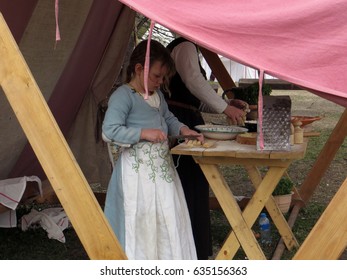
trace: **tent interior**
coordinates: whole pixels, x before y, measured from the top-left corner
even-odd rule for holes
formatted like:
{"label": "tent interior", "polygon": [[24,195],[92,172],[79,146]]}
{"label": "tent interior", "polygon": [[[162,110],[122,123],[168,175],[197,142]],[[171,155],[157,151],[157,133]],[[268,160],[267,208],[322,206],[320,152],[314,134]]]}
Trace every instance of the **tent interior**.
{"label": "tent interior", "polygon": [[[60,1],[59,6],[59,24],[62,40],[55,42],[55,24],[54,5],[45,1],[25,1],[26,8],[20,11],[26,14],[19,18],[17,5],[23,5],[22,1],[0,1],[0,9],[11,30],[28,65],[44,97],[47,101],[59,125],[82,169],[90,184],[100,184],[104,187],[107,186],[111,170],[106,145],[101,141],[95,142],[95,129],[98,104],[109,94],[118,76],[133,24],[134,13],[128,9],[121,9],[118,1],[102,1],[101,5],[93,1],[75,1],[71,3]],[[2,131],[0,156],[1,160],[0,178],[19,177],[34,174],[44,179],[45,175],[32,150],[22,129],[17,120],[13,111],[4,94],[1,94],[1,111],[0,126]],[[107,16],[106,10],[110,11]],[[99,18],[99,24],[96,23]]]}
{"label": "tent interior", "polygon": [[[295,69],[280,72],[287,67],[284,61],[289,58],[273,58],[269,53],[261,53],[261,60],[254,60],[254,56],[247,57],[247,51],[255,53],[255,47],[247,49],[240,41],[234,41],[234,46],[228,46],[229,41],[223,43],[223,38],[213,39],[220,33],[214,33],[213,18],[207,23],[205,28],[197,24],[198,28],[193,28],[195,21],[190,25],[176,24],[174,16],[177,11],[170,3],[165,2],[162,10],[154,8],[160,1],[139,1],[91,0],[59,1],[59,7],[55,10],[52,1],[36,0],[14,0],[8,1],[0,0],[0,10],[36,82],[89,185],[95,187],[106,188],[112,169],[106,144],[96,139],[96,129],[98,122],[98,106],[110,93],[120,76],[123,63],[128,54],[128,46],[132,36],[136,11],[141,12],[149,18],[196,42],[202,47],[204,56],[220,82],[223,89],[233,85],[232,77],[228,77],[224,70],[214,70],[223,63],[214,60],[217,53],[257,69],[262,69],[265,73],[298,85],[320,96],[344,106],[347,106],[347,85],[343,83],[347,67],[346,56],[340,57],[347,42],[347,36],[340,33],[344,26],[334,29],[334,38],[336,47],[330,56],[322,58],[317,62],[311,62],[311,67],[298,71],[303,77],[294,76]],[[27,138],[5,93],[0,88],[0,128],[2,132],[0,136],[0,179],[36,175],[49,185],[50,183]],[[239,13],[231,8],[230,4],[241,5],[224,1],[219,6],[227,5],[230,16],[229,20],[238,19],[237,23],[242,22],[243,17],[238,18]],[[343,11],[341,1],[334,1],[335,7],[324,5],[322,1],[318,1],[322,8],[335,13],[337,5]],[[318,183],[317,179],[312,186],[307,187],[307,192],[303,194],[304,199],[309,199]],[[99,254],[95,254],[88,247],[91,240],[82,240],[91,258],[100,258]],[[340,133],[337,138],[341,142],[347,134],[346,129],[339,125]],[[271,69],[272,64],[267,64],[263,61],[275,61],[283,68]],[[317,169],[311,169],[314,174],[320,167],[324,171],[327,167],[318,162]],[[303,8],[298,1],[290,1],[296,9]],[[185,6],[184,1],[180,1],[174,5],[188,8],[183,10],[192,10]],[[170,9],[175,12],[168,19],[164,16]],[[300,68],[305,61],[301,63],[296,62],[288,68],[296,66]],[[255,18],[250,26],[257,26],[259,18]],[[287,54],[291,55],[297,47],[287,49]],[[335,60],[332,67],[326,64],[328,59]],[[62,40],[56,40],[58,26]],[[206,4],[215,5],[213,1],[206,1]],[[347,120],[346,112],[340,119]],[[310,1],[310,5],[319,5],[314,1]],[[216,12],[222,14],[223,9],[219,8]],[[264,1],[271,6],[274,1]],[[312,74],[313,68],[317,68],[316,74]],[[24,106],[36,106],[33,102]],[[201,15],[196,18],[202,23]],[[318,56],[322,53],[317,51],[314,55]],[[325,151],[333,155],[335,151]],[[108,259],[114,256],[105,254]],[[208,35],[200,37],[201,32]],[[123,254],[115,256],[122,259]],[[183,18],[191,16],[189,12]],[[259,36],[252,36],[260,41]],[[120,2],[130,5],[132,9]],[[106,258],[103,252],[100,257]],[[327,16],[325,22],[330,23]],[[312,35],[313,41],[318,39]],[[245,41],[253,41],[246,37]],[[323,44],[329,44],[326,39]],[[57,10],[60,14],[56,17]]]}

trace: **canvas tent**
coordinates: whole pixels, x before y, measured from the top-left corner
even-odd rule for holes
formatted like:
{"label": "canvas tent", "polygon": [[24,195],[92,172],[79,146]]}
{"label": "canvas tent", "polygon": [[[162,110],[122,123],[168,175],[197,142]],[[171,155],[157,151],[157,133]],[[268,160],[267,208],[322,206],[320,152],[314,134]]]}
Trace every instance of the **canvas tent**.
{"label": "canvas tent", "polygon": [[[206,1],[122,0],[130,9],[115,0],[63,1],[59,1],[59,23],[62,39],[55,47],[55,21],[53,4],[42,0],[21,1],[17,0],[8,1],[0,0],[0,10],[9,26],[63,134],[67,139],[71,148],[89,183],[102,181],[100,173],[110,173],[110,167],[105,159],[100,155],[108,155],[102,143],[95,144],[94,131],[97,105],[108,93],[120,71],[132,27],[135,10],[197,43],[204,48],[260,70],[275,77],[294,83],[340,105],[347,106],[347,86],[344,81],[347,65],[345,50],[347,39],[345,17],[347,1],[307,1],[291,0],[278,6],[278,1],[268,0],[260,2],[254,0],[246,1]],[[5,97],[1,95],[1,104],[6,110],[1,110],[0,127],[12,127],[0,135],[1,149],[1,161],[0,178],[32,175],[45,176],[18,123]],[[78,198],[64,197],[65,187],[61,186],[62,197],[67,200],[72,199],[71,204],[78,203]],[[340,126],[342,132],[338,137],[338,141],[345,137],[346,130]],[[83,221],[73,220],[83,229]],[[86,248],[90,240],[86,238],[83,243]]]}
{"label": "canvas tent", "polygon": [[[133,25],[134,13],[128,9],[121,8],[121,4],[116,1],[75,1],[71,3],[60,1],[59,8],[59,24],[62,40],[56,44],[55,39],[55,25],[54,6],[52,1],[0,1],[0,10],[8,24],[27,62],[65,137],[69,139],[71,147],[90,183],[100,183],[106,187],[110,173],[110,167],[107,157],[107,150],[101,141],[95,145],[94,129],[95,125],[97,104],[109,93],[119,72],[127,46],[127,42]],[[43,179],[45,175],[32,150],[7,101],[5,96],[1,93],[1,128],[5,133],[1,133],[1,148],[0,157],[1,161],[0,178],[24,176],[26,174],[34,174]],[[18,17],[18,6],[20,11],[22,15]],[[93,157],[93,161],[87,160]]]}
{"label": "canvas tent", "polygon": [[[35,174],[43,180],[48,177],[60,201],[64,204],[64,208],[90,258],[99,259],[125,258],[114,234],[107,222],[98,203],[92,193],[89,185],[93,182],[101,182],[104,175],[106,186],[109,179],[111,169],[106,148],[102,142],[96,143],[94,133],[97,105],[110,91],[120,70],[127,47],[135,13],[116,1],[76,1],[72,3],[60,1],[59,10],[61,35],[64,39],[55,46],[55,29],[54,6],[46,1],[0,1],[0,11],[6,21],[1,23],[1,68],[1,86],[6,95],[1,94],[1,106],[6,109],[1,111],[1,171],[1,178],[24,176],[21,174]],[[25,64],[17,53],[17,47],[5,23],[9,21],[9,26],[30,69]],[[43,97],[48,101],[49,109],[43,101],[38,87],[42,89]],[[62,165],[49,164],[53,158]],[[37,86],[33,81],[30,70],[37,79]],[[18,16],[18,7],[21,7],[21,17]],[[65,142],[64,136],[69,142],[69,147]],[[30,146],[25,140],[30,140]]]}

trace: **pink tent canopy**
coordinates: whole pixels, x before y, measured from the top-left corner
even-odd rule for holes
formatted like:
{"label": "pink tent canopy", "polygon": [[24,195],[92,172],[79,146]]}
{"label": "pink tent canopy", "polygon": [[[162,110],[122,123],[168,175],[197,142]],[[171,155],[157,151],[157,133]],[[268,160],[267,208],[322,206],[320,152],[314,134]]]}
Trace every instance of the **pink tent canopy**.
{"label": "pink tent canopy", "polygon": [[298,85],[318,95],[341,105],[347,108],[347,85],[346,81],[347,63],[347,1],[343,0],[290,0],[283,2],[275,0],[250,0],[246,1],[228,0],[213,1],[177,0],[173,1],[159,0],[119,0],[141,14],[210,50],[246,65],[262,70],[271,75]]}

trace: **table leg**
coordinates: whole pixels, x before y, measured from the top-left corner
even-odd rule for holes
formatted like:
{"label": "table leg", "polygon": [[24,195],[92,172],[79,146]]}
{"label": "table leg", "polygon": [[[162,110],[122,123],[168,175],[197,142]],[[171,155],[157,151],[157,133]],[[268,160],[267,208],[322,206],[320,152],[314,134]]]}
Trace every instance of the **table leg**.
{"label": "table leg", "polygon": [[[294,235],[290,227],[287,222],[282,213],[279,209],[273,197],[271,195],[265,205],[265,206],[271,218],[289,251],[295,247],[299,247],[299,244]],[[256,190],[258,188],[262,180],[261,175],[258,169],[254,166],[249,166],[245,166],[245,167]]]}
{"label": "table leg", "polygon": [[204,164],[200,163],[200,166],[213,191],[221,206],[229,222],[232,227],[233,231],[234,240],[236,244],[241,244],[242,248],[249,259],[266,259],[266,258],[253,233],[251,228],[248,223],[246,223],[239,207],[228,185],[223,177],[220,172],[218,166],[210,164]]}
{"label": "table leg", "polygon": [[[242,215],[249,228],[251,228],[258,217],[268,199],[271,195],[278,182],[282,176],[286,169],[286,167],[270,167],[267,173],[257,186],[256,190],[254,194],[247,205]],[[236,237],[233,230],[229,235],[222,248],[219,254],[217,255],[217,259],[231,259],[235,254],[239,247],[237,241]]]}

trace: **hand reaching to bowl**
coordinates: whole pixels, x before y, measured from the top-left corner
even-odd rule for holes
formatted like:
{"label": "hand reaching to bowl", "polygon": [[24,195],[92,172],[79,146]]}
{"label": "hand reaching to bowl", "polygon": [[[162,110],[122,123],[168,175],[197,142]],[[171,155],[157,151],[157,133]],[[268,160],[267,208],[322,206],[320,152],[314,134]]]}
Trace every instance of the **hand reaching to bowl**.
{"label": "hand reaching to bowl", "polygon": [[224,112],[228,117],[227,122],[231,125],[236,125],[243,126],[245,125],[246,115],[249,111],[250,112],[248,103],[238,99],[230,99],[232,100],[228,100],[228,105]]}

